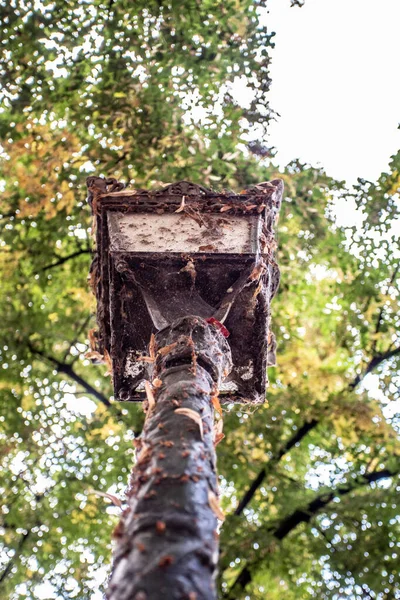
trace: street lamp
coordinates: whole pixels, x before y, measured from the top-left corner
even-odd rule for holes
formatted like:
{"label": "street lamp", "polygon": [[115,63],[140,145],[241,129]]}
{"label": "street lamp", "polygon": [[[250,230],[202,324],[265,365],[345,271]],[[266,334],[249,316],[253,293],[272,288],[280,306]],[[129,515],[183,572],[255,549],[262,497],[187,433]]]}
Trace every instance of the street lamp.
{"label": "street lamp", "polygon": [[267,366],[275,363],[275,341],[270,329],[270,302],[278,287],[279,273],[274,257],[275,243],[273,227],[281,202],[283,187],[282,180],[261,183],[237,194],[228,191],[215,192],[184,180],[156,191],[126,190],[116,180],[90,177],[87,181],[96,230],[96,253],[89,276],[97,298],[98,333],[92,337],[94,355],[104,357],[111,363],[115,398],[122,401],[146,401],[146,422],[138,446],[138,460],[133,472],[126,511],[116,532],[118,540],[108,596],[111,600],[181,598],[210,600],[215,598],[214,579],[217,553],[216,524],[221,514],[218,503],[214,445],[221,437],[221,423],[214,427],[213,406],[220,411],[220,402],[263,403],[265,396]]}

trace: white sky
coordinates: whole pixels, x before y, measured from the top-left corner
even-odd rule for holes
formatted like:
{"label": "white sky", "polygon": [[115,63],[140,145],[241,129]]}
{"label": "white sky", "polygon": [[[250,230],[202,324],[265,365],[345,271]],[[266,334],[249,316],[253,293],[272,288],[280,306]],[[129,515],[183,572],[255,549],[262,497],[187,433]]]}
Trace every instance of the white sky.
{"label": "white sky", "polygon": [[290,8],[290,0],[269,0],[266,18],[269,29],[275,31],[275,48],[272,52],[270,104],[281,116],[277,123],[271,123],[269,143],[279,150],[274,162],[284,166],[294,157],[315,165],[320,163],[331,176],[354,183],[358,177],[374,180],[386,169],[391,155],[400,148],[400,133],[397,128],[400,121],[400,0],[307,0],[302,8]]}

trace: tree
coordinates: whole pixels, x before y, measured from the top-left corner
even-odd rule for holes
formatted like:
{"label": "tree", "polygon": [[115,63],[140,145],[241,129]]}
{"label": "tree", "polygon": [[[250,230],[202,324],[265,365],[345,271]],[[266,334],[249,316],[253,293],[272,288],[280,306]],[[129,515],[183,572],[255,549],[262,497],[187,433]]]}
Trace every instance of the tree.
{"label": "tree", "polygon": [[[83,181],[89,172],[133,179],[135,186],[149,187],[183,178],[239,191],[247,184],[274,178],[277,170],[264,161],[269,152],[261,140],[272,113],[266,101],[271,34],[258,24],[258,2],[128,3],[120,0],[104,4],[44,2],[34,8],[2,3],[5,50],[0,61],[4,110],[0,115],[2,177],[0,262],[2,271],[1,334],[1,470],[3,546],[0,583],[2,597],[94,598],[109,568],[111,532],[117,521],[133,457],[132,441],[144,423],[141,407],[110,402],[111,390],[102,366],[87,368],[88,332],[93,326],[94,303],[86,282],[90,253],[90,215],[84,201]],[[218,447],[220,483],[227,520],[221,531],[221,593],[226,597],[285,598],[396,597],[398,546],[398,390],[399,338],[398,241],[394,233],[398,215],[400,155],[394,156],[389,171],[375,183],[361,181],[351,192],[320,170],[293,161],[283,173],[287,191],[279,226],[279,259],[283,280],[274,307],[274,327],[278,341],[278,368],[270,368],[270,388],[265,405],[254,412],[235,405],[225,411],[225,439]],[[339,199],[358,205],[362,219],[353,227],[339,227],[333,214]],[[249,109],[238,106],[228,87],[235,77],[244,77],[253,94]]]}

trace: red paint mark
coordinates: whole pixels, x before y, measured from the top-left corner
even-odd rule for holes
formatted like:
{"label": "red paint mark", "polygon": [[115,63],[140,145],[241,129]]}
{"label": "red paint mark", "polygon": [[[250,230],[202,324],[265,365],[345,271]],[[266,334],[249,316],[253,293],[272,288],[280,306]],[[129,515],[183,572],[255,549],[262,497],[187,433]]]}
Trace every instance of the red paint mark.
{"label": "red paint mark", "polygon": [[158,564],[159,564],[160,567],[165,567],[169,566],[174,562],[174,558],[168,554],[160,559]]}
{"label": "red paint mark", "polygon": [[229,337],[230,333],[228,330],[223,324],[213,317],[206,319],[206,322],[217,327],[225,338]]}

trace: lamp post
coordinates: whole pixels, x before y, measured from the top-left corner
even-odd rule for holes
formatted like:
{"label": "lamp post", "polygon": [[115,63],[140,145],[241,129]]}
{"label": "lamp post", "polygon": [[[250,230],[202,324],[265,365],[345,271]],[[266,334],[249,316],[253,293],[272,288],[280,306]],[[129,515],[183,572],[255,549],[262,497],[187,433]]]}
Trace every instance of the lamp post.
{"label": "lamp post", "polygon": [[228,192],[218,193],[188,182],[173,184],[156,191],[126,190],[115,180],[90,177],[87,181],[96,230],[96,253],[92,266],[90,279],[97,298],[98,333],[92,337],[95,354],[111,362],[115,397],[122,401],[144,401],[146,416],[143,432],[137,443],[137,461],[133,470],[128,495],[128,505],[115,531],[116,545],[113,568],[107,594],[108,600],[157,600],[166,599],[211,600],[216,597],[215,578],[218,552],[217,519],[223,517],[219,507],[214,447],[222,437],[222,418],[214,422],[214,407],[220,412],[220,402],[260,403],[264,401],[266,384],[266,366],[275,362],[274,338],[270,330],[270,302],[277,289],[279,273],[274,257],[275,244],[273,226],[281,201],[283,185],[280,180],[262,183],[239,194]]}

